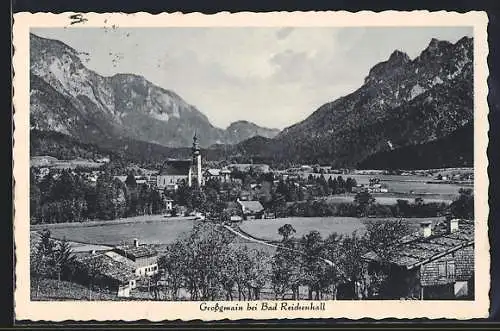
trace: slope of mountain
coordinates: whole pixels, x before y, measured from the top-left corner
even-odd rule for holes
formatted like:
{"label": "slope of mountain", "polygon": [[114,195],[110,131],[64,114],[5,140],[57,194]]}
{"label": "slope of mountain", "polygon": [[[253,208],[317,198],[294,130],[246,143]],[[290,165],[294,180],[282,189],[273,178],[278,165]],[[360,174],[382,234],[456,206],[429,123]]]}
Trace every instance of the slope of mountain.
{"label": "slope of mountain", "polygon": [[[42,156],[46,155],[62,160],[81,158],[91,160],[106,157],[110,158],[113,162],[119,164],[124,162],[128,162],[152,164],[157,163],[161,164],[167,158],[191,158],[191,149],[186,147],[182,148],[172,148],[160,145],[127,138],[109,140],[102,144],[98,145],[90,143],[84,143],[73,137],[56,131],[41,131],[34,129],[30,131],[30,152],[31,156]],[[216,150],[208,150],[202,149],[202,153],[205,161],[219,160],[223,157],[222,151]]]}
{"label": "slope of mountain", "polygon": [[464,37],[454,44],[433,39],[425,50],[413,61],[404,53],[396,51],[384,62],[377,64],[371,69],[362,86],[352,93],[322,106],[306,119],[282,131],[268,149],[267,153],[281,159],[302,162],[325,163],[340,167],[347,166],[354,166],[371,155],[391,149],[428,143],[443,138],[473,121],[473,43],[471,38]]}
{"label": "slope of mountain", "polygon": [[373,154],[358,164],[357,169],[387,169],[391,170],[398,169],[423,169],[453,167],[470,167],[473,165],[474,143],[474,132],[472,122],[456,130],[446,137],[422,144],[405,146],[394,150],[386,151]]}
{"label": "slope of mountain", "polygon": [[175,93],[157,86],[140,76],[129,74],[119,74],[109,77],[104,77],[86,68],[81,59],[81,53],[59,41],[40,37],[30,34],[30,78],[31,84],[30,97],[31,128],[46,131],[57,131],[84,141],[99,144],[116,139],[131,139],[153,143],[171,147],[188,147],[192,142],[192,135],[196,130],[202,146],[208,146],[216,143],[235,144],[256,134],[271,136],[277,134],[275,130],[262,128],[248,122],[234,123],[226,130],[213,126],[206,116]]}

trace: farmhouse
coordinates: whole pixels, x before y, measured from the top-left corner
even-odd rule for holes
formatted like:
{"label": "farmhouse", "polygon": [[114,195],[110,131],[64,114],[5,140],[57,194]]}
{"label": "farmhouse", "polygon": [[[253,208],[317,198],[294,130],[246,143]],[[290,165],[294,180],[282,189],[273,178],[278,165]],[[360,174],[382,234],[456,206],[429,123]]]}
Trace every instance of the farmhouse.
{"label": "farmhouse", "polygon": [[[158,273],[158,253],[152,248],[146,245],[140,245],[138,239],[134,239],[134,245],[128,245],[116,246],[113,250],[114,254],[109,255],[116,260],[133,266],[135,274],[138,276],[151,276]],[[130,261],[126,261],[121,258],[124,258]],[[117,255],[122,256],[117,258]]]}
{"label": "farmhouse", "polygon": [[240,209],[244,219],[247,220],[254,219],[258,219],[262,218],[263,213],[264,209],[260,202],[255,200],[251,201],[243,201],[238,199],[237,201],[240,207]]}
{"label": "farmhouse", "polygon": [[83,272],[79,272],[77,281],[81,283],[94,285],[108,290],[114,293],[119,297],[130,297],[130,290],[136,287],[136,283],[137,277],[130,265],[117,261],[102,253],[90,253],[92,254],[81,255],[77,255],[76,263]]}
{"label": "farmhouse", "polygon": [[[397,243],[387,248],[388,253],[385,259],[389,266],[388,284],[390,288],[385,295],[392,299],[407,298],[430,299],[437,299],[472,298],[474,293],[474,225],[472,221],[455,219],[449,219],[445,222],[434,226],[429,222],[422,222],[420,231],[404,238]],[[372,251],[364,255],[363,259],[367,265],[367,274],[373,274],[381,270],[382,260],[378,254]]]}

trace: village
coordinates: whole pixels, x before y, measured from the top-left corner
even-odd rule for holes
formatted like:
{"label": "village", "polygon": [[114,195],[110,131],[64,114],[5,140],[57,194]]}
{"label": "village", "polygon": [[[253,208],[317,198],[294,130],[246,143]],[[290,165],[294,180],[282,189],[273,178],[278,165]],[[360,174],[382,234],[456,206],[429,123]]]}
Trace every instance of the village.
{"label": "village", "polygon": [[[164,219],[183,217],[199,223],[206,233],[185,243],[179,240],[172,245],[187,245],[183,249],[201,253],[192,240],[200,240],[212,248],[211,254],[236,270],[242,262],[238,255],[230,257],[224,247],[230,250],[235,239],[244,245],[253,244],[271,247],[275,250],[274,258],[286,261],[281,270],[262,264],[265,258],[251,260],[248,271],[254,278],[227,271],[214,277],[231,279],[221,285],[227,293],[225,298],[232,298],[234,284],[240,284],[236,277],[243,277],[242,281],[251,293],[246,298],[274,297],[293,298],[312,298],[315,290],[317,300],[328,293],[335,299],[405,298],[414,299],[461,299],[474,297],[474,229],[469,210],[451,213],[445,203],[426,203],[417,197],[413,204],[399,199],[393,206],[374,203],[380,194],[390,193],[390,187],[376,175],[369,175],[366,183],[358,183],[347,169],[305,166],[277,171],[265,164],[230,164],[221,168],[204,168],[196,134],[193,138],[192,157],[188,159],[167,159],[159,170],[133,174],[112,175],[109,179],[112,191],[105,191],[103,204],[114,210],[108,218],[124,217],[132,204],[132,192],[139,192],[136,199],[140,200],[141,192],[149,192],[142,204],[136,201],[136,213],[163,215]],[[151,244],[141,242],[141,232],[133,240],[116,245],[87,245],[54,238],[46,231],[33,231],[31,242],[33,264],[32,275],[37,279],[56,278],[87,286],[90,301],[95,288],[116,298],[155,300],[161,299],[160,288],[173,288],[172,300],[182,295],[181,279],[192,277],[189,273],[208,273],[212,266],[184,261],[186,257]],[[322,239],[317,231],[312,231],[301,238],[294,238],[293,221],[279,228],[280,240],[266,240],[245,231],[241,225],[262,220],[286,219],[292,217],[399,217],[432,216],[436,221],[422,220],[410,231],[400,222],[379,222],[369,226],[367,240],[380,240],[357,252],[359,267],[346,260],[332,260],[331,256],[338,256],[342,249],[352,250],[350,239]],[[96,190],[103,187],[101,166],[110,160],[99,160],[99,166],[89,171],[77,172],[65,169],[56,171],[38,158],[35,177],[43,188],[43,183],[62,180],[77,182],[81,179]],[[55,215],[62,215],[58,223],[68,223],[63,204],[57,214],[42,206],[34,222],[38,227]],[[314,275],[315,283],[293,279],[293,270]],[[185,296],[195,299],[200,296],[197,289],[184,288]],[[347,199],[338,205],[328,203],[328,199],[340,198]],[[171,271],[172,264],[180,264],[181,269],[191,269]],[[218,298],[215,294],[207,295],[203,299]],[[44,273],[44,263],[53,267]],[[77,216],[83,219],[88,207]],[[38,281],[35,292],[41,291]],[[257,275],[273,279],[259,279]]]}

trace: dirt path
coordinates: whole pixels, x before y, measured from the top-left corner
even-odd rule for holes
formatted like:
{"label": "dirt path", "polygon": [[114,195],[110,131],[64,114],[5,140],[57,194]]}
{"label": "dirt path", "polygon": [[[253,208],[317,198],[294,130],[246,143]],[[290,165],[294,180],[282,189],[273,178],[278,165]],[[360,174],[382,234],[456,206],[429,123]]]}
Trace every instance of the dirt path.
{"label": "dirt path", "polygon": [[[247,235],[239,231],[238,231],[227,225],[223,225],[227,230],[240,237],[251,242],[269,246],[271,247],[285,249],[287,250],[296,252],[303,255],[306,254],[303,252],[298,250],[285,247],[265,241],[266,240],[259,239],[252,236]],[[317,257],[330,266],[334,266],[335,264],[331,261],[327,259],[321,257]]]}

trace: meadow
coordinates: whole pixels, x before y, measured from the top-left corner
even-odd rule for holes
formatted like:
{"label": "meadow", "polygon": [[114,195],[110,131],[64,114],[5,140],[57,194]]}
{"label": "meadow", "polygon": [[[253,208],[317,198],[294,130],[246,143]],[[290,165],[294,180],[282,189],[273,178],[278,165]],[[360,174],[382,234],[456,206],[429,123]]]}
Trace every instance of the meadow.
{"label": "meadow", "polygon": [[[278,229],[285,224],[291,224],[297,232],[293,235],[298,238],[314,230],[319,231],[322,237],[324,238],[335,232],[342,235],[349,235],[355,231],[362,235],[366,229],[365,223],[381,219],[372,218],[336,217],[288,217],[290,218],[264,219],[244,221],[240,226],[240,229],[254,237],[266,240],[275,241],[279,241],[281,237],[278,232]],[[435,222],[440,218],[407,218],[403,221],[410,223],[410,227],[416,230],[419,226],[420,222],[429,220]],[[384,220],[395,220],[395,218],[384,218]]]}
{"label": "meadow", "polygon": [[184,234],[188,235],[191,231],[196,221],[186,218],[178,218],[148,221],[146,216],[143,221],[111,223],[102,222],[88,226],[84,223],[80,224],[71,224],[68,226],[62,226],[47,227],[51,232],[53,238],[60,239],[65,238],[70,241],[100,245],[110,245],[131,244],[136,237],[142,243],[159,245],[171,243]]}
{"label": "meadow", "polygon": [[[96,245],[118,245],[133,242],[134,237],[143,243],[157,245],[167,245],[184,235],[189,235],[196,221],[188,218],[177,218],[148,221],[145,216],[143,221],[127,222],[116,222],[109,224],[105,222],[88,225],[84,223],[78,224],[57,225],[49,227],[52,237],[79,243],[84,243]],[[324,238],[334,232],[339,234],[348,235],[355,231],[364,233],[366,222],[377,220],[377,218],[333,217],[288,217],[290,218],[262,219],[244,221],[240,226],[241,230],[257,238],[278,242],[281,238],[277,231],[281,226],[288,223],[296,229],[295,237],[301,237],[313,230],[318,230]],[[406,221],[411,223],[416,228],[421,221],[428,220],[437,220],[437,218],[407,218]],[[261,246],[257,244],[249,244],[248,246]],[[44,227],[38,227],[38,231]],[[83,246],[80,250],[84,250]]]}
{"label": "meadow", "polygon": [[[375,199],[375,202],[382,205],[395,205],[399,199],[406,200],[410,203],[414,202],[415,198],[420,197],[423,199],[424,203],[444,203],[448,204],[452,202],[457,197],[451,196],[442,196],[436,195],[432,197],[415,195],[391,194],[386,193],[382,194],[373,193],[372,195]],[[340,195],[330,196],[325,199],[329,202],[335,204],[342,203],[353,203],[355,195],[353,194],[348,194],[344,195]]]}
{"label": "meadow", "polygon": [[[395,194],[421,195],[435,198],[442,197],[446,199],[450,199],[450,197],[459,196],[459,188],[472,188],[472,185],[461,184],[435,183],[431,184],[426,182],[433,180],[433,177],[413,175],[406,176],[400,175],[364,175],[351,174],[347,175],[341,175],[345,179],[348,177],[354,178],[358,184],[363,184],[367,185],[369,183],[369,179],[375,177],[380,179],[380,183],[386,185],[390,193]],[[327,180],[330,176],[337,177],[340,175],[335,174],[326,174],[324,175]],[[310,173],[303,173],[300,175],[307,177]],[[320,174],[312,174],[316,176]]]}

